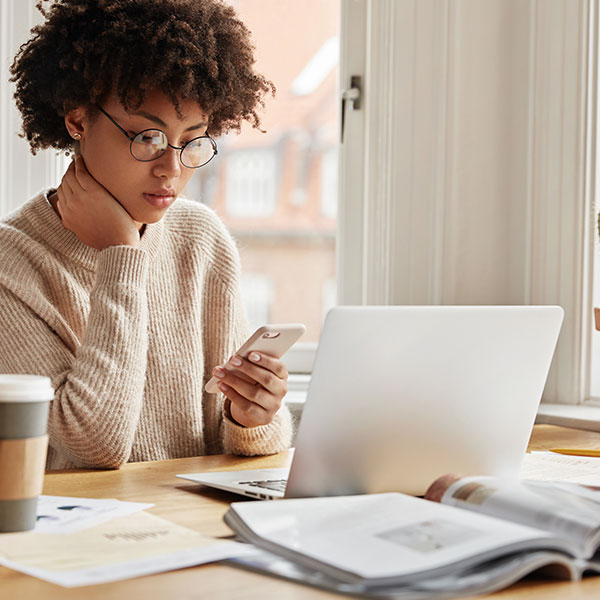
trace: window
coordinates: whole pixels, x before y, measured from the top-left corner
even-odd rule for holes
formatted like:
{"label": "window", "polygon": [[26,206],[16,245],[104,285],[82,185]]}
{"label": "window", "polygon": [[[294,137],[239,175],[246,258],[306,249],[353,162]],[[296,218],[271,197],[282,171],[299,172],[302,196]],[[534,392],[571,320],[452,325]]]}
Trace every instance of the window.
{"label": "window", "polygon": [[324,320],[328,311],[335,306],[336,302],[337,294],[336,295],[337,283],[334,278],[330,278],[324,282],[322,290],[322,316],[323,320]]}
{"label": "window", "polygon": [[[600,313],[595,319],[590,309],[594,307],[594,312],[600,311],[600,147],[600,122],[598,118],[600,111],[600,93],[591,85],[588,98],[589,106],[589,114],[590,162],[588,166],[590,173],[590,192],[594,194],[591,208],[588,213],[591,217],[588,226],[590,233],[589,249],[592,267],[591,300],[592,307],[584,307],[590,312],[589,329],[590,359],[589,382],[589,391],[588,396],[592,404],[600,405]],[[600,73],[600,61],[598,55],[591,53],[589,63],[590,81],[598,82]],[[592,12],[590,20],[592,24],[590,28],[592,36],[594,32],[594,20],[596,24],[596,33],[600,16]],[[595,44],[589,43],[592,48]]]}
{"label": "window", "polygon": [[335,218],[337,214],[338,188],[337,182],[338,176],[338,153],[336,147],[329,149],[323,153],[321,163],[321,210],[324,216],[331,218]]}
{"label": "window", "polygon": [[[583,163],[599,152],[586,144],[585,125],[596,117],[584,110],[595,95],[594,77],[587,78],[588,66],[597,64],[593,34],[597,5],[589,0],[456,2],[419,2],[399,0],[231,0],[254,35],[259,70],[276,83],[277,97],[266,101],[262,133],[249,127],[219,140],[219,156],[194,176],[186,194],[214,207],[238,241],[244,272],[271,282],[269,293],[255,293],[269,303],[269,321],[304,321],[309,328],[304,340],[316,344],[326,306],[332,303],[331,281],[337,282],[334,302],[351,304],[560,304],[567,314],[544,399],[575,404],[599,393],[600,376],[590,383],[600,367],[600,332],[591,333],[592,291],[599,297],[600,277],[590,286],[592,268],[600,269],[590,250],[596,240],[589,192],[598,182],[584,178],[600,168]],[[18,204],[29,196],[17,186],[28,184],[43,170],[15,171],[16,153],[4,140],[25,144],[5,127],[10,95],[5,85],[0,115],[2,127],[1,198],[15,198]],[[346,104],[344,143],[339,145],[339,90],[349,87],[351,75],[362,76],[364,102],[358,111]],[[4,18],[10,11],[28,13],[34,1],[8,0],[2,4],[2,53],[10,39],[15,45],[23,39],[14,20]],[[243,173],[253,184],[239,185],[233,211],[228,209],[229,179]],[[339,182],[334,179],[335,148],[339,157]],[[45,171],[46,182],[53,183],[54,172]]]}
{"label": "window", "polygon": [[235,152],[225,158],[226,180],[226,208],[228,216],[241,218],[246,217],[257,218],[268,217],[274,213],[276,201],[276,154],[271,150],[247,150]]}
{"label": "window", "polygon": [[[336,227],[337,177],[339,36],[341,0],[237,0],[231,3],[252,33],[257,55],[256,68],[275,84],[277,91],[274,98],[266,98],[265,110],[260,112],[264,133],[245,125],[239,135],[233,132],[219,139],[219,156],[196,174],[188,186],[187,195],[212,206],[238,242],[244,279],[244,295],[249,294],[248,307],[251,321],[302,322],[308,327],[301,343],[315,344],[319,338],[325,308],[335,303],[335,287],[327,283],[336,280]],[[327,284],[328,294],[322,294]]]}
{"label": "window", "polygon": [[271,322],[272,294],[273,285],[270,278],[262,274],[258,274],[246,272],[242,274],[241,283],[241,292],[247,315],[250,328],[253,330],[266,323]]}

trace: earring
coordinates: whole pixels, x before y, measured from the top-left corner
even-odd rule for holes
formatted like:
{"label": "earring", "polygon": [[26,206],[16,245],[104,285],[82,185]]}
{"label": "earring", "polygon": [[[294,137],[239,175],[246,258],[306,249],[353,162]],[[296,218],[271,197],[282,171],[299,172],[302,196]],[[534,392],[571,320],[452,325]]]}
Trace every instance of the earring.
{"label": "earring", "polygon": [[72,134],[73,139],[77,140],[78,142],[81,138],[81,135],[77,132]]}

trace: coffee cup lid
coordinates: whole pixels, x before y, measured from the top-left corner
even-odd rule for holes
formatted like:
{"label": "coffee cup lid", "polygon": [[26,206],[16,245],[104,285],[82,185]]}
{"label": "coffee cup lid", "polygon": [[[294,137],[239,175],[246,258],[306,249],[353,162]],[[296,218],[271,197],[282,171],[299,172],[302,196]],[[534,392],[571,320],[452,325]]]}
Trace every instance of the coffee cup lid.
{"label": "coffee cup lid", "polygon": [[0,402],[12,402],[16,401],[27,402],[35,402],[52,400],[54,396],[54,391],[51,384],[50,378],[43,376],[19,374],[0,374]]}

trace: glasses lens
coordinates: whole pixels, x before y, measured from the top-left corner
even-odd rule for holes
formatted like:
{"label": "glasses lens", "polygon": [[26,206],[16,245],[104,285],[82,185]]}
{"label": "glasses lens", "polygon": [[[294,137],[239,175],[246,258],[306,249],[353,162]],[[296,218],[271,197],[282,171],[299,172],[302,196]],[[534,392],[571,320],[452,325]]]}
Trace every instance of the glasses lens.
{"label": "glasses lens", "polygon": [[200,137],[192,140],[186,144],[182,152],[181,157],[182,162],[186,167],[195,168],[199,167],[209,162],[216,153],[216,145],[209,137]]}
{"label": "glasses lens", "polygon": [[150,129],[142,132],[136,135],[131,144],[131,152],[135,159],[142,161],[151,161],[161,156],[165,151],[168,146],[168,140],[166,134],[159,130]]}

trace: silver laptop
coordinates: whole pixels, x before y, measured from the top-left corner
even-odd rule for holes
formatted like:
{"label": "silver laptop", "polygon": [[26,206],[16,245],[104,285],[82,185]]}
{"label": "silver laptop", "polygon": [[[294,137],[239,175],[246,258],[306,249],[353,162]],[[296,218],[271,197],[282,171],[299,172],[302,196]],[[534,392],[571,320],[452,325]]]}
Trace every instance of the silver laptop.
{"label": "silver laptop", "polygon": [[439,475],[451,473],[517,477],[541,398],[563,318],[563,310],[558,306],[388,307],[337,307],[328,312],[315,361],[309,390],[299,429],[291,468],[182,474],[177,477],[257,498],[301,497],[398,491],[420,496]]}

